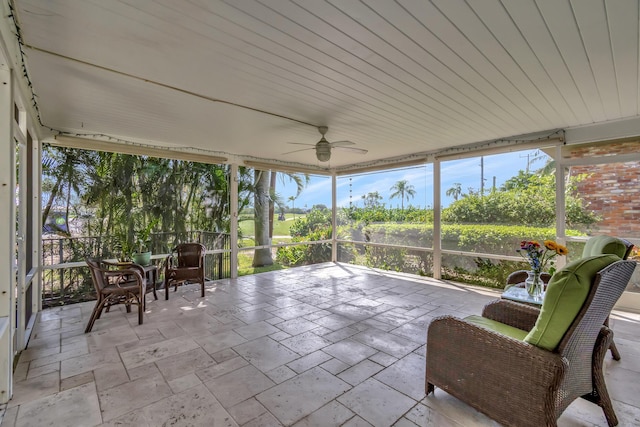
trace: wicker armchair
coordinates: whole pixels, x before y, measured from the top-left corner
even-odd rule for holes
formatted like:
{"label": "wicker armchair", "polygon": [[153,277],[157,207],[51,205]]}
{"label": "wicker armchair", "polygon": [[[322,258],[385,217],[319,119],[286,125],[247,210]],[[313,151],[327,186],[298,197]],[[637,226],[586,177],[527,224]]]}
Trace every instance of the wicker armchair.
{"label": "wicker armchair", "polygon": [[[624,290],[636,266],[636,262],[619,260],[600,270],[593,278],[591,287],[585,301],[555,349],[551,351],[463,319],[446,316],[434,319],[428,329],[426,360],[426,394],[432,393],[437,386],[501,423],[510,426],[556,426],[558,417],[577,397],[584,397],[601,406],[610,426],[618,425],[602,374],[602,360],[612,337],[611,331],[602,324]],[[538,320],[538,310],[518,303],[501,300],[486,306],[482,316],[525,334]]]}
{"label": "wicker armchair", "polygon": [[121,304],[125,304],[127,312],[130,313],[132,304],[138,306],[138,323],[143,325],[143,315],[145,306],[146,283],[144,270],[139,266],[135,264],[131,264],[125,268],[117,264],[99,260],[87,259],[86,262],[91,272],[92,279],[96,293],[97,301],[85,331],[86,334],[91,331],[96,320],[99,319],[104,309],[108,312],[112,305]]}
{"label": "wicker armchair", "polygon": [[199,243],[183,243],[178,245],[173,249],[171,254],[166,258],[165,267],[165,277],[164,281],[165,291],[165,299],[169,300],[169,286],[174,285],[176,292],[178,285],[187,281],[196,282],[201,284],[201,297],[205,297],[205,246]]}
{"label": "wicker armchair", "polygon": [[[634,245],[625,239],[613,237],[605,235],[593,236],[586,242],[582,253],[581,258],[602,254],[615,254],[625,261],[633,250]],[[510,274],[507,278],[505,289],[511,286],[523,286],[523,283],[527,277],[527,270],[519,270]],[[609,348],[610,348],[613,359],[617,361],[621,359],[621,355],[612,339]],[[552,276],[548,273],[544,272],[540,275],[543,283],[547,284]],[[609,318],[607,317],[603,324],[608,327],[609,323]]]}

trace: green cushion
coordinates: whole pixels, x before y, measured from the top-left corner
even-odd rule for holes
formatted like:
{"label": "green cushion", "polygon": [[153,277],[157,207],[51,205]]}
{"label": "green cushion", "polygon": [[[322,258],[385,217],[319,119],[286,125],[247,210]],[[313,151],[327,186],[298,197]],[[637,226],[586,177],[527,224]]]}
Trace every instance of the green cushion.
{"label": "green cushion", "polygon": [[464,320],[477,326],[494,331],[499,333],[521,341],[524,339],[527,334],[527,331],[523,330],[498,322],[494,320],[479,316],[467,316]]}
{"label": "green cushion", "polygon": [[551,351],[557,347],[587,298],[596,273],[605,267],[621,259],[616,255],[609,254],[584,258],[571,262],[553,275],[548,285],[539,316],[533,328],[523,341]]}
{"label": "green cushion", "polygon": [[624,242],[617,238],[605,235],[599,235],[591,238],[587,241],[583,249],[582,258],[605,254],[614,254],[621,258],[624,258],[627,248]]}

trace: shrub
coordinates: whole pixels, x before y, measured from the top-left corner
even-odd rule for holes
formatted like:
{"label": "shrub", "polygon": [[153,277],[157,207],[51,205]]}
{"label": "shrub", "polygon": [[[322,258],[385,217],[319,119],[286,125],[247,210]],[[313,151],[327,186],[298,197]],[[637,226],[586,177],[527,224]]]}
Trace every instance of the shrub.
{"label": "shrub", "polygon": [[[350,232],[350,239],[356,241],[390,244],[404,247],[398,248],[385,248],[362,245],[357,245],[364,254],[364,265],[385,269],[420,274],[426,274],[432,270],[432,257],[423,251],[411,250],[410,246],[419,247],[431,247],[433,240],[433,226],[429,224],[404,224],[386,223],[369,225],[355,224],[351,227],[343,226],[344,233]],[[478,224],[474,225],[446,224],[441,227],[442,249],[472,252],[511,255],[515,256],[521,240],[536,240],[555,239],[555,229],[546,227],[512,226]],[[443,277],[486,286],[503,287],[509,272],[526,267],[525,262],[491,260],[479,257],[475,259],[467,256],[443,254]],[[566,230],[568,236],[579,236],[584,234],[575,230]],[[569,245],[570,252],[579,251],[579,243]]]}
{"label": "shrub", "polygon": [[404,209],[394,208],[387,209],[382,206],[363,208],[353,207],[339,210],[340,219],[344,222],[357,221],[355,222],[374,223],[402,222],[409,223],[433,223],[433,209],[423,209],[411,206]]}
{"label": "shrub", "polygon": [[[470,224],[487,223],[511,225],[526,223],[538,227],[549,227],[554,225],[556,220],[555,197],[555,175],[540,175],[530,174],[520,171],[519,175],[508,180],[500,191],[492,191],[486,195],[474,194],[469,194],[454,202],[447,208],[443,209],[442,220],[447,223]],[[584,207],[582,199],[575,195],[575,183],[581,181],[585,176],[573,177],[567,188],[566,195],[566,212],[567,226],[571,228],[578,228],[583,230],[597,221],[599,217]]]}
{"label": "shrub", "polygon": [[[327,240],[331,239],[332,235],[331,218],[331,212],[325,207],[312,209],[307,216],[296,220],[289,230],[292,237],[292,242],[316,241]],[[285,265],[292,266],[310,264],[330,261],[332,249],[330,243],[314,244],[282,247],[277,249],[276,256],[276,261]],[[353,246],[341,245],[338,247],[339,255],[339,259],[344,262],[351,262],[355,256]]]}

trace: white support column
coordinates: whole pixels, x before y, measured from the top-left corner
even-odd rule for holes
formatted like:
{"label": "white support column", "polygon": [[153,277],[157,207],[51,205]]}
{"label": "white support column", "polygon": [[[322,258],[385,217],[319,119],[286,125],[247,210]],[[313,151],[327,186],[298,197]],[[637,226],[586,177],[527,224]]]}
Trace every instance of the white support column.
{"label": "white support column", "polygon": [[[557,242],[563,245],[566,245],[566,223],[565,178],[565,166],[563,162],[562,151],[562,145],[558,144],[555,148],[555,162],[556,168],[555,172],[556,184],[556,193],[555,197],[556,209],[556,238]],[[558,257],[556,264],[557,269],[562,268],[566,263],[566,257]]]}
{"label": "white support column", "polygon": [[13,136],[18,142],[18,158],[15,162],[19,163],[18,172],[18,184],[19,184],[17,213],[19,217],[17,239],[17,296],[17,318],[15,342],[15,351],[20,351],[26,348],[26,332],[28,320],[26,316],[26,293],[27,289],[26,252],[27,218],[28,216],[26,198],[25,196],[27,187],[27,158],[28,154],[26,144],[26,114],[21,110],[20,117],[19,130],[14,128]]}
{"label": "white support column", "polygon": [[332,232],[332,237],[331,235],[332,243],[332,254],[331,261],[335,263],[338,257],[337,226],[337,205],[336,207],[337,199],[337,179],[335,173],[332,176]]}
{"label": "white support column", "polygon": [[434,213],[433,236],[433,276],[436,280],[441,278],[442,255],[441,250],[441,163],[439,159],[434,159],[433,168]]}
{"label": "white support column", "polygon": [[33,183],[33,207],[32,212],[29,212],[31,224],[33,228],[32,239],[32,248],[33,266],[35,270],[32,287],[33,291],[32,305],[33,313],[39,313],[42,309],[42,227],[41,219],[42,215],[42,205],[40,197],[41,191],[42,144],[39,139],[34,139],[31,155],[33,159],[33,167],[30,178]]}
{"label": "white support column", "polygon": [[230,262],[231,278],[235,280],[238,276],[238,222],[239,214],[238,210],[239,206],[238,183],[238,165],[232,162],[230,170],[230,231],[230,249],[231,247]]}
{"label": "white support column", "polygon": [[13,128],[13,82],[10,69],[0,66],[0,216],[2,220],[0,224],[0,403],[6,403],[12,396],[13,346],[13,335],[15,328],[15,304],[13,295],[15,287],[15,247],[16,242],[15,235],[16,218],[15,213],[15,149],[12,136]]}

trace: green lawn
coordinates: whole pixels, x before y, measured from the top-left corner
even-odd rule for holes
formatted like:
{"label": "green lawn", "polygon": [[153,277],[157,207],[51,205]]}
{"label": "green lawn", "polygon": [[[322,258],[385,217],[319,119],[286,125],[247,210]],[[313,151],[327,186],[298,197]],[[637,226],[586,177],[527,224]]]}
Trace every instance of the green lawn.
{"label": "green lawn", "polygon": [[265,272],[284,269],[288,268],[276,262],[270,266],[258,267],[256,268],[252,267],[252,263],[253,259],[252,255],[245,253],[238,253],[238,276],[250,275]]}
{"label": "green lawn", "polygon": [[[306,216],[299,214],[285,214],[286,221],[279,221],[277,214],[274,217],[274,227],[273,236],[290,236],[289,231],[290,226],[294,223],[294,215],[296,219]],[[243,220],[239,222],[239,228],[242,234],[241,235],[245,237],[254,236],[254,222],[251,218],[251,220]]]}

